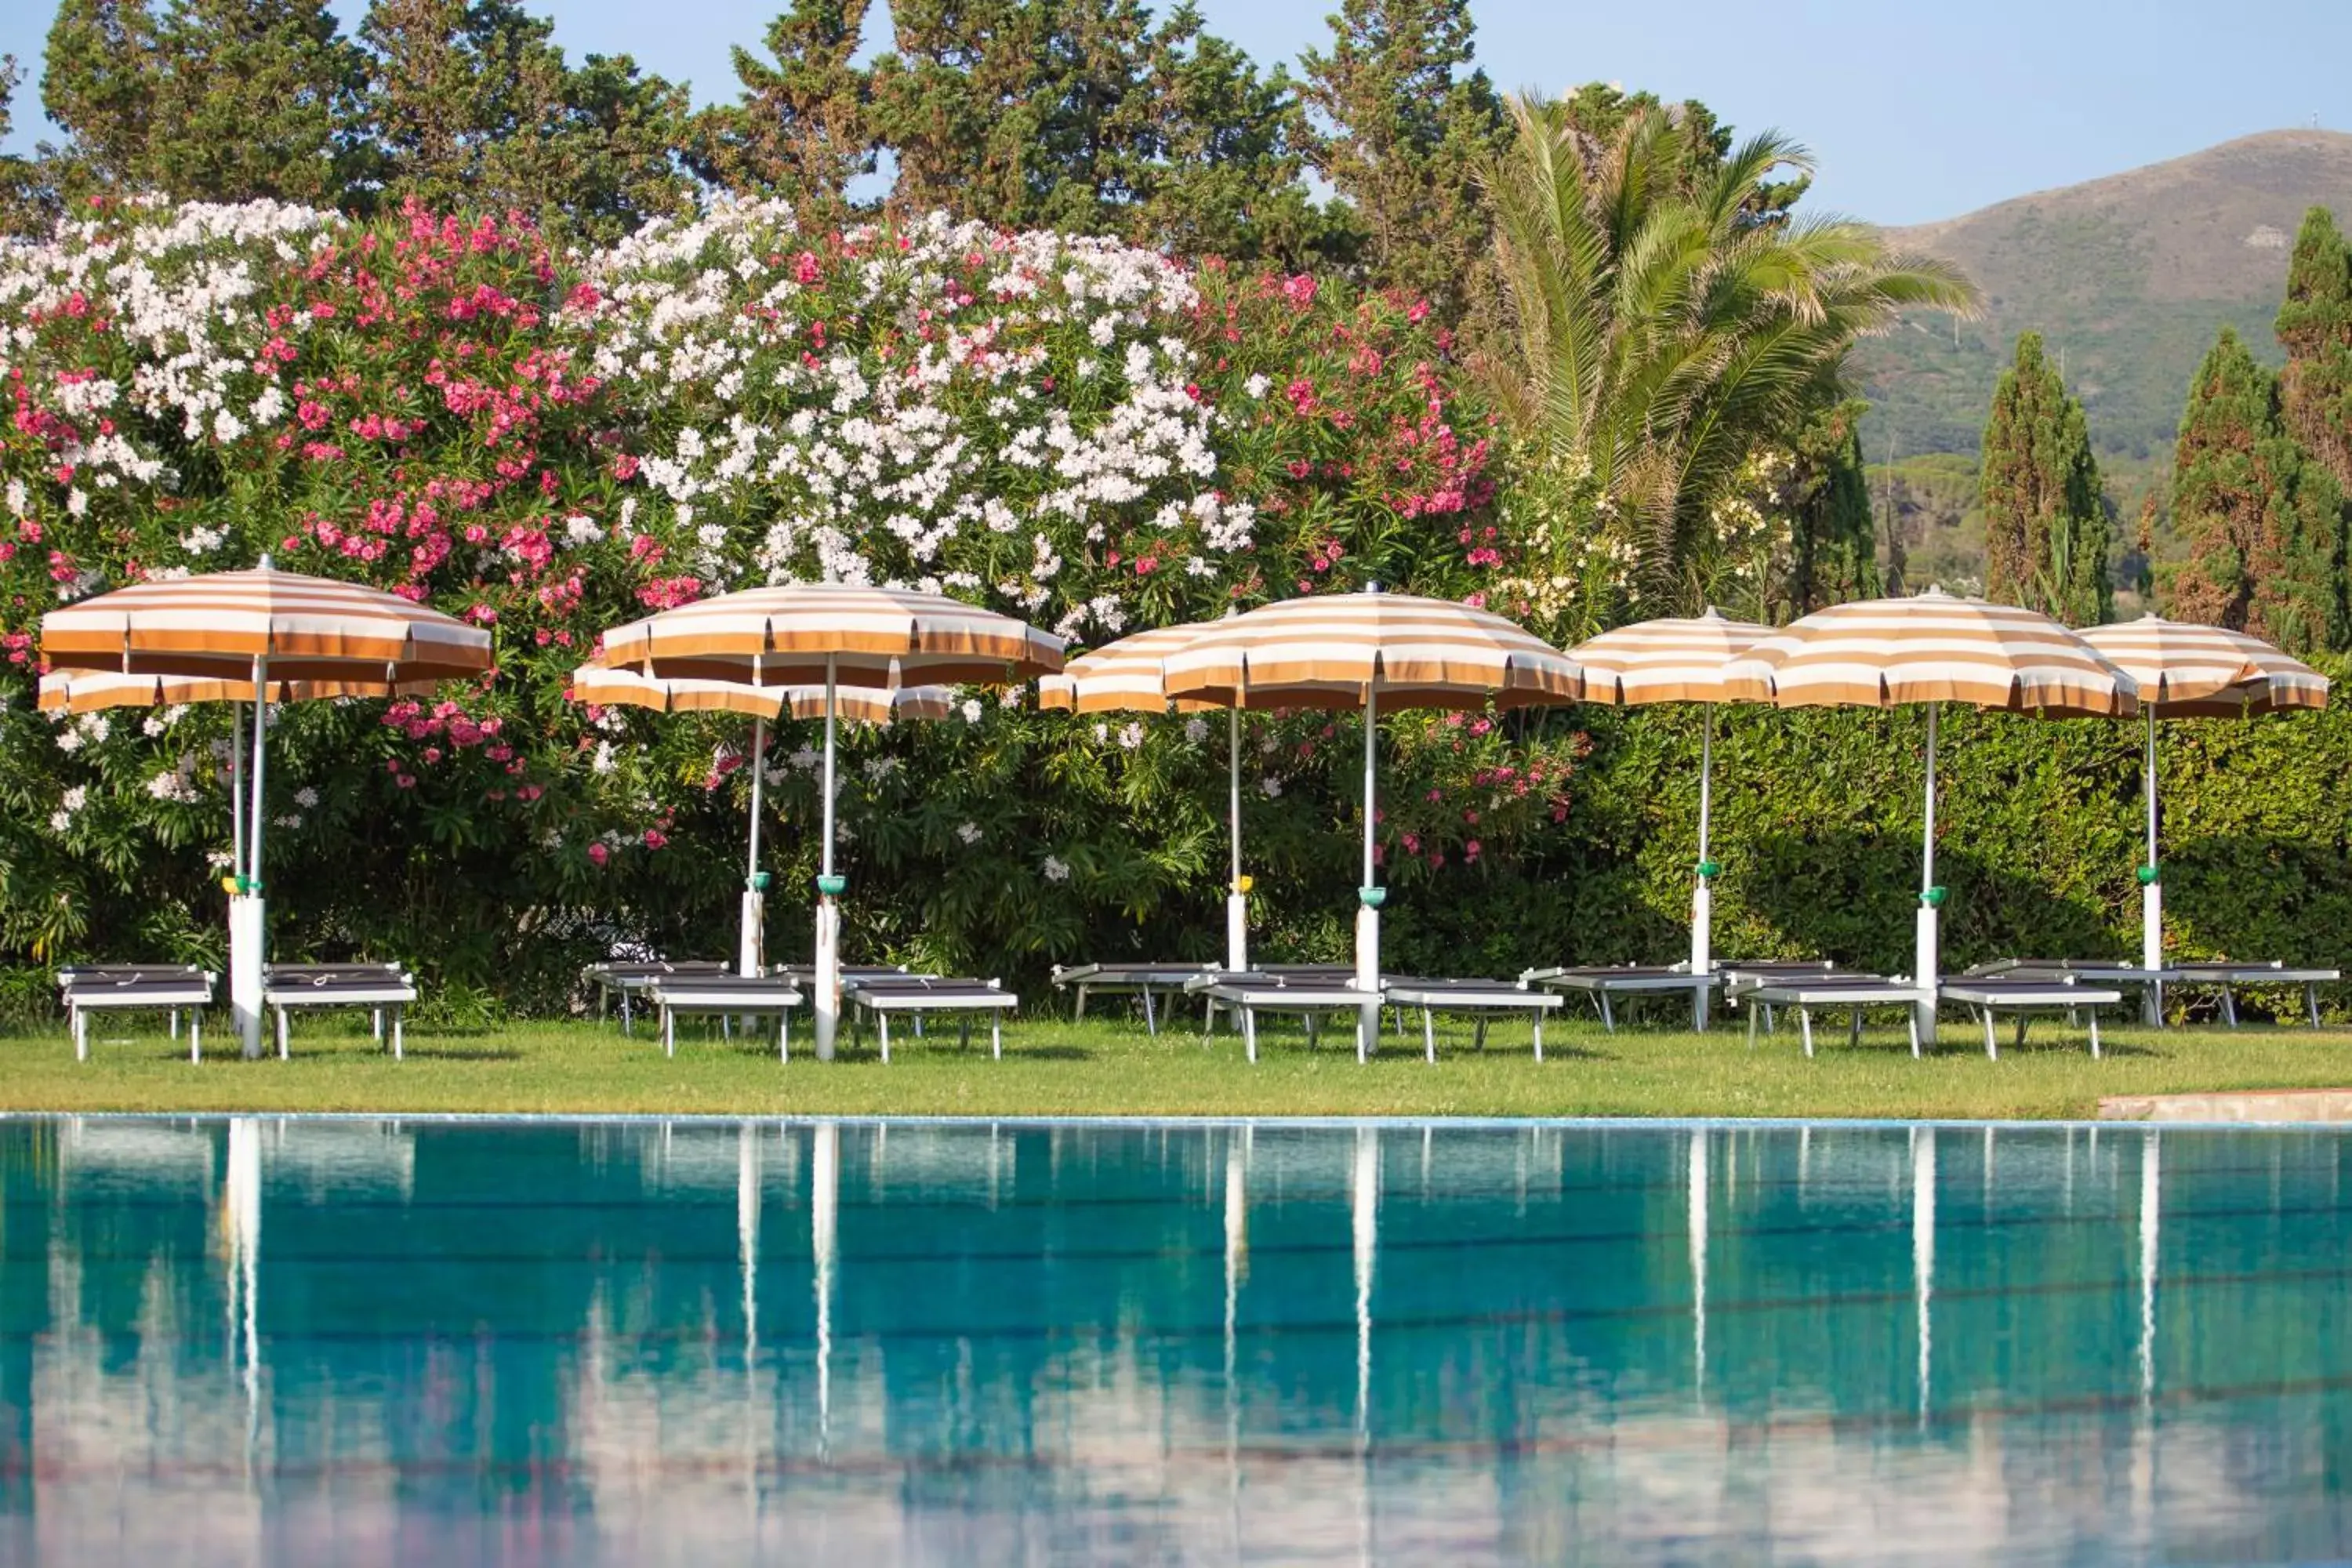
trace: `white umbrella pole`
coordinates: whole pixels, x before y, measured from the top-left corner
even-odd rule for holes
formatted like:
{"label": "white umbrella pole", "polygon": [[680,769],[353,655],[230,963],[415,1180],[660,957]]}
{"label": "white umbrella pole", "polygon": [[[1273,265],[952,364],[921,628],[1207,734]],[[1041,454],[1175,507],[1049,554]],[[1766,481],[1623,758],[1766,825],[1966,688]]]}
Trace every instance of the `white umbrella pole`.
{"label": "white umbrella pole", "polygon": [[268,658],[256,658],[252,669],[255,690],[249,826],[245,836],[247,860],[238,895],[232,899],[230,922],[230,996],[234,1021],[246,1058],[261,1056],[266,925],[262,875],[268,707]]}
{"label": "white umbrella pole", "polygon": [[[2159,812],[2156,715],[2152,702],[2147,706],[2144,775],[2144,792],[2146,805],[2146,860],[2139,872],[2142,887],[2143,918],[2142,967],[2153,972],[2163,968],[2163,918],[2158,840]],[[2152,987],[2147,990],[2147,1005],[2151,1023],[2159,1016],[2158,993]]]}
{"label": "white umbrella pole", "polygon": [[231,807],[233,847],[231,881],[247,876],[245,850],[245,800],[244,770],[245,736],[243,704],[232,704],[232,792]]}
{"label": "white umbrella pole", "polygon": [[1380,909],[1385,891],[1375,884],[1377,694],[1378,679],[1376,675],[1366,687],[1364,731],[1363,858],[1356,930],[1356,987],[1374,998],[1360,1008],[1358,1042],[1360,1061],[1366,1059],[1377,1040],[1380,1014],[1381,965],[1379,949]]}
{"label": "white umbrella pole", "polygon": [[1229,833],[1231,847],[1231,867],[1228,889],[1226,969],[1236,973],[1247,971],[1247,899],[1243,888],[1241,826],[1241,739],[1240,709],[1238,701],[1229,710]]}
{"label": "white umbrella pole", "polygon": [[764,973],[763,931],[765,879],[760,869],[760,845],[763,802],[765,718],[756,718],[750,763],[752,777],[747,875],[740,908],[738,973],[747,977]]}
{"label": "white umbrella pole", "polygon": [[[1712,748],[1715,731],[1715,709],[1711,703],[1705,707],[1698,820],[1698,858],[1694,887],[1692,938],[1690,966],[1694,977],[1711,972],[1712,878],[1716,871],[1710,856]],[[1708,991],[1701,984],[1694,989],[1695,1025],[1703,1029],[1707,1022]]]}
{"label": "white umbrella pole", "polygon": [[1922,884],[1920,900],[1916,917],[1916,956],[1914,980],[1921,994],[1915,1006],[1915,1021],[1921,1047],[1936,1043],[1939,971],[1938,913],[1943,891],[1935,883],[1936,818],[1937,746],[1940,704],[1927,704]]}
{"label": "white umbrella pole", "polygon": [[839,913],[837,899],[844,883],[835,871],[834,847],[835,803],[835,714],[837,678],[835,657],[828,654],[826,665],[821,868],[815,936],[816,994],[814,998],[816,1047],[818,1059],[830,1061],[834,1058],[840,1004]]}

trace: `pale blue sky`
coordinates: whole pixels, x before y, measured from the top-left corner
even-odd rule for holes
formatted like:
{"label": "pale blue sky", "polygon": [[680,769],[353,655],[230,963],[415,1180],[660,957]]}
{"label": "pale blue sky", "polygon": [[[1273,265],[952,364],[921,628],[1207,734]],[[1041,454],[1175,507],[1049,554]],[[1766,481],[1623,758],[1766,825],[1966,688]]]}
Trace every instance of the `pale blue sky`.
{"label": "pale blue sky", "polygon": [[[1556,89],[1596,79],[1705,100],[1744,131],[1774,125],[1812,146],[1822,163],[1821,202],[1885,224],[1951,216],[1992,201],[2175,156],[2250,132],[2314,124],[2352,132],[2352,2],[2332,0],[1976,0],[1970,5],[1873,5],[1861,0],[1789,0],[1777,7],[1696,0],[1672,5],[1475,0],[1480,60],[1501,86]],[[634,54],[645,68],[693,82],[698,101],[733,96],[729,44],[757,41],[776,0],[541,0],[569,50]],[[1200,0],[1210,26],[1265,63],[1290,59],[1328,37],[1324,19],[1337,0]],[[52,7],[48,0],[0,4],[0,48],[35,68]],[[41,133],[34,83],[26,84],[10,151],[26,151]],[[364,0],[342,0],[337,9],[351,16]],[[1770,11],[1767,25],[1742,18]]]}

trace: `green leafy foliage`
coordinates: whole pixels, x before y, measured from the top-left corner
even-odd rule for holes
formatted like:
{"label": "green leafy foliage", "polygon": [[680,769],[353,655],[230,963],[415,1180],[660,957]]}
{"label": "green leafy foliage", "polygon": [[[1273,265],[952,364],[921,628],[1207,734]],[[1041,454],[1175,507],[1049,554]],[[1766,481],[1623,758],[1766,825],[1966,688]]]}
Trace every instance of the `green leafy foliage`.
{"label": "green leafy foliage", "polygon": [[1979,497],[1986,533],[1988,597],[2035,608],[2074,626],[2094,625],[2110,619],[2114,597],[2106,563],[2111,524],[2081,404],[2068,394],[2038,334],[2028,331],[2019,339],[2015,362],[1997,386],[1984,439]]}

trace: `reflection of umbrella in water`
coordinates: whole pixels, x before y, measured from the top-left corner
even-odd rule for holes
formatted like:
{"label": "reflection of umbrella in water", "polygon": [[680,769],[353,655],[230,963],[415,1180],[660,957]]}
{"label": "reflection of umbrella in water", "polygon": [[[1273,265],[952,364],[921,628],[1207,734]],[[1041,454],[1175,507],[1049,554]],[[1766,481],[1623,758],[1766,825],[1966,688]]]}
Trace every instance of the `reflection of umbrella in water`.
{"label": "reflection of umbrella in water", "polygon": [[1061,668],[1063,640],[1003,615],[934,594],[838,583],[793,583],[744,590],[660,613],[607,631],[595,664],[652,677],[770,685],[822,684],[826,695],[823,782],[823,827],[814,951],[817,973],[814,1001],[818,1057],[833,1057],[840,1008],[839,898],[847,885],[834,866],[835,724],[838,692],[844,685],[889,689],[904,679],[940,683],[1003,683],[1024,680]]}
{"label": "reflection of umbrella in water", "polygon": [[1806,616],[1755,645],[1726,671],[1726,687],[1734,699],[1772,701],[1779,707],[1927,705],[1922,886],[1915,923],[1915,1020],[1919,1041],[1934,1041],[1939,974],[1938,914],[1945,890],[1935,882],[1936,765],[1940,708],[1945,701],[2053,716],[2125,716],[2137,710],[2133,680],[2060,622],[2029,609],[1957,598],[1933,588],[1914,597],[1843,604]]}
{"label": "reflection of umbrella in water", "polygon": [[[1584,673],[1587,700],[1633,706],[1671,702],[1696,702],[1704,707],[1704,719],[1690,964],[1695,976],[1712,971],[1712,880],[1718,869],[1710,854],[1712,757],[1717,706],[1731,700],[1724,677],[1730,662],[1773,631],[1769,626],[1728,619],[1711,607],[1702,616],[1658,619],[1612,629],[1569,650]],[[1703,984],[1694,992],[1695,1019],[1703,1027],[1706,1018],[1708,991]]]}
{"label": "reflection of umbrella in water", "polygon": [[[1565,655],[1500,616],[1465,604],[1383,593],[1376,586],[1362,592],[1280,601],[1206,626],[1164,661],[1169,697],[1237,708],[1363,709],[1365,719],[1362,877],[1356,923],[1356,985],[1372,994],[1380,989],[1379,913],[1387,891],[1376,883],[1377,719],[1382,707],[1451,710],[1539,705],[1575,700],[1583,689],[1578,668]],[[1359,1025],[1359,1057],[1368,1053],[1378,1034],[1377,1003],[1365,1005]]]}
{"label": "reflection of umbrella in water", "polygon": [[[747,878],[741,902],[737,973],[749,976],[764,973],[764,894],[769,876],[759,867],[767,728],[779,718],[820,719],[828,714],[824,687],[771,685],[733,680],[651,678],[633,670],[586,665],[574,671],[569,694],[575,701],[591,706],[632,706],[659,712],[720,711],[754,717],[753,739],[747,761],[751,779]],[[834,713],[841,720],[886,725],[898,719],[939,720],[952,710],[952,695],[945,687],[844,687],[834,692]]]}
{"label": "reflection of umbrella in water", "polygon": [[229,1238],[230,1308],[242,1370],[242,1384],[247,1404],[247,1463],[251,1464],[257,1441],[260,1403],[257,1317],[257,1281],[262,1215],[260,1128],[257,1118],[235,1116],[228,1123],[224,1204]]}
{"label": "reflection of umbrella in water", "polygon": [[1706,1368],[1706,1294],[1709,1230],[1708,1132],[1699,1128],[1691,1134],[1688,1153],[1688,1234],[1690,1264],[1693,1279],[1693,1329],[1695,1394],[1704,1405]]}
{"label": "reflection of umbrella in water", "polygon": [[839,1126],[835,1122],[821,1122],[812,1130],[811,1227],[815,1315],[816,1365],[821,1446],[829,1444],[830,1413],[830,1363],[832,1348],[832,1296],[837,1260],[837,1215],[839,1162]]}
{"label": "reflection of umbrella in water", "polygon": [[[2083,638],[2136,680],[2146,721],[2144,768],[2146,859],[2137,873],[2143,888],[2142,966],[2152,971],[2164,968],[2162,893],[2158,844],[2158,718],[2255,715],[2294,709],[2326,709],[2330,683],[2325,676],[2254,637],[2222,627],[2171,622],[2151,615],[2131,622],[2086,629]],[[2156,996],[2149,994],[2150,1022],[2161,1022]]]}
{"label": "reflection of umbrella in water", "polygon": [[[493,661],[488,633],[395,595],[356,584],[273,570],[265,555],[257,570],[137,584],[53,610],[41,619],[41,654],[58,678],[51,707],[152,705],[182,700],[162,680],[143,689],[84,685],[89,677],[189,677],[206,685],[178,688],[187,698],[255,702],[252,779],[247,800],[240,749],[234,751],[232,798],[234,858],[229,914],[231,1007],[247,1058],[260,1056],[267,931],[262,874],[265,814],[267,703],[310,699],[425,693],[445,679],[481,676]],[[241,749],[243,725],[231,726]]]}
{"label": "reflection of umbrella in water", "polygon": [[1914,1263],[1918,1365],[1917,1381],[1920,1426],[1925,1426],[1929,1416],[1932,1373],[1932,1334],[1931,1313],[1936,1247],[1936,1128],[1914,1128],[1911,1136]]}

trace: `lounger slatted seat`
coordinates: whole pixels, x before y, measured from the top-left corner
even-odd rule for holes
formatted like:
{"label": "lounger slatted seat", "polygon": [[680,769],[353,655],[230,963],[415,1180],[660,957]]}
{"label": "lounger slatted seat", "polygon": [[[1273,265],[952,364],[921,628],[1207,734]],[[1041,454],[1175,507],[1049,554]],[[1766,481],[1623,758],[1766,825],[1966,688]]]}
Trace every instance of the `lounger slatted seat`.
{"label": "lounger slatted seat", "polygon": [[[1355,1012],[1360,1021],[1363,1009],[1382,1005],[1381,995],[1357,988],[1352,972],[1326,964],[1246,972],[1213,972],[1188,982],[1187,991],[1202,996],[1210,1005],[1212,1020],[1215,1006],[1223,1005],[1239,1015],[1248,1060],[1256,1061],[1256,1016],[1263,1011],[1300,1016],[1306,1023],[1310,1047],[1316,1044],[1320,1018],[1334,1012]],[[1365,1059],[1371,1044],[1358,1030],[1358,1059]]]}
{"label": "lounger slatted seat", "polygon": [[2108,987],[2137,989],[2142,996],[2144,1019],[2153,1026],[2161,1027],[2163,987],[2175,981],[2177,972],[2169,968],[2154,970],[2120,961],[2059,959],[2003,958],[1971,966],[1960,979],[1969,980],[1982,977],[2057,981],[2069,980]]}
{"label": "lounger slatted seat", "polygon": [[2174,985],[2219,989],[2225,1020],[2234,1029],[2238,1025],[2234,991],[2236,987],[2268,985],[2298,986],[2304,991],[2306,1018],[2315,1029],[2320,1023],[2315,990],[2321,985],[2338,983],[2342,977],[2339,970],[2320,968],[2293,968],[2281,963],[2179,963],[2169,973]]}
{"label": "lounger slatted seat", "polygon": [[1070,966],[1054,965],[1050,981],[1055,989],[1075,991],[1074,1020],[1084,1020],[1089,994],[1098,992],[1108,994],[1137,994],[1140,998],[1149,1034],[1156,1036],[1155,992],[1181,994],[1191,981],[1213,970],[1213,966],[1196,963],[1091,963]]}
{"label": "lounger slatted seat", "polygon": [[216,976],[194,965],[98,964],[60,968],[58,976],[79,1061],[89,1059],[88,1012],[165,1011],[169,1016],[172,1037],[177,1038],[180,1012],[189,1013],[190,1062],[200,1061],[202,1009],[211,1005]]}
{"label": "lounger slatted seat", "polygon": [[657,979],[646,992],[646,998],[658,1008],[665,1056],[675,1056],[675,1024],[678,1015],[716,1016],[723,1019],[772,1016],[776,1021],[780,1061],[789,1060],[789,1010],[803,1004],[803,992],[791,979],[782,977],[746,977],[724,973],[673,974]]}
{"label": "lounger slatted seat", "polygon": [[289,1058],[289,1012],[300,1009],[366,1009],[372,1014],[373,1037],[383,1042],[389,1015],[391,1048],[396,1060],[404,1058],[404,1009],[417,994],[413,977],[397,963],[330,963],[326,964],[270,964],[264,971],[263,1005],[274,1012],[279,1058]]}
{"label": "lounger slatted seat", "polygon": [[1703,1024],[1710,994],[1723,983],[1720,971],[1695,974],[1686,963],[1669,965],[1637,964],[1557,966],[1527,970],[1521,976],[1522,983],[1560,992],[1577,992],[1591,997],[1607,1030],[1614,1032],[1613,999],[1666,994],[1691,996],[1695,1019]]}
{"label": "lounger slatted seat", "polygon": [[920,975],[892,973],[844,979],[844,996],[852,1005],[854,1019],[862,1015],[872,1015],[877,1025],[881,1059],[887,1064],[889,1058],[889,1019],[893,1013],[919,1019],[929,1013],[951,1013],[959,1016],[961,1045],[969,1047],[972,1016],[982,1011],[990,1015],[992,1057],[1001,1060],[1003,1013],[1018,1005],[1017,996],[1002,989],[1000,981]]}
{"label": "lounger slatted seat", "polygon": [[[1751,1050],[1756,1043],[1758,1025],[1776,1006],[1795,1008],[1799,1014],[1805,1056],[1814,1056],[1811,1012],[1817,1008],[1847,1008],[1852,1012],[1849,1043],[1858,1043],[1864,1012],[1870,1006],[1900,1005],[1909,1007],[1921,1000],[1920,987],[1906,978],[1862,974],[1837,974],[1816,970],[1804,974],[1759,977],[1738,987],[1738,994],[1748,1005],[1748,1038]],[[1920,1054],[1920,1045],[1916,1015],[1910,1015],[1910,1038],[1914,1056]]]}
{"label": "lounger slatted seat", "polygon": [[1938,988],[1939,999],[1967,1005],[1983,1023],[1988,1058],[1998,1059],[1995,1013],[2009,1013],[2016,1021],[2016,1044],[2023,1046],[2029,1013],[2054,1012],[2087,1019],[2091,1054],[2095,1059],[2102,1056],[2096,1008],[2122,1003],[2125,995],[2119,987],[2086,984],[2070,976],[2050,979],[2023,976],[1963,976],[1944,982]]}
{"label": "lounger slatted seat", "polygon": [[1468,1012],[1475,1015],[1475,1047],[1483,1050],[1489,1019],[1495,1012],[1526,1012],[1531,1016],[1534,1058],[1543,1061],[1542,1028],[1545,1012],[1562,1007],[1565,998],[1555,993],[1532,989],[1527,983],[1483,979],[1384,978],[1382,989],[1386,1001],[1400,1007],[1418,1007],[1423,1016],[1426,1061],[1435,1063],[1434,1012]]}
{"label": "lounger slatted seat", "polygon": [[583,975],[596,991],[599,1023],[606,1016],[611,999],[617,995],[623,1033],[632,1033],[633,1000],[664,978],[721,975],[732,973],[729,964],[715,961],[613,961],[589,965]]}

